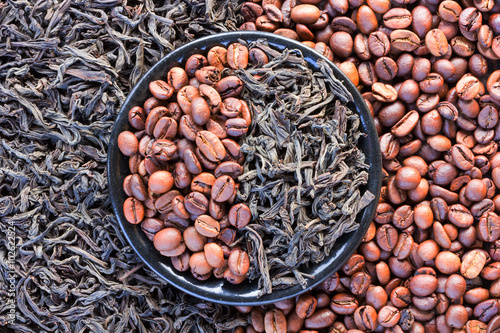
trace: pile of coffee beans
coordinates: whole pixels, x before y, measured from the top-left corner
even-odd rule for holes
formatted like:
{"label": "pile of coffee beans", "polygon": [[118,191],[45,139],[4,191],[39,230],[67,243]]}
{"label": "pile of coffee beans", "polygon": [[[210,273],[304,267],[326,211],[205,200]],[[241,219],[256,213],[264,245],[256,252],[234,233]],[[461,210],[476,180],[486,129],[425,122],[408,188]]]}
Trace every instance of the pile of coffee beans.
{"label": "pile of coffee beans", "polygon": [[123,205],[124,216],[131,224],[139,224],[156,249],[163,255],[171,258],[172,266],[179,271],[189,271],[199,280],[207,280],[212,274],[236,284],[245,280],[250,265],[249,256],[241,247],[234,244],[237,236],[237,229],[243,228],[250,222],[251,214],[249,207],[243,203],[234,203],[238,187],[237,179],[243,172],[244,157],[236,140],[246,133],[251,123],[251,114],[246,102],[238,98],[243,88],[243,83],[237,76],[229,75],[222,77],[222,71],[226,68],[232,70],[247,67],[249,60],[248,48],[238,42],[226,48],[218,46],[210,49],[207,55],[195,54],[188,58],[184,68],[174,67],[169,70],[165,80],[155,80],[148,85],[153,97],[146,100],[143,106],[135,106],[128,113],[129,122],[134,131],[123,131],[118,138],[118,147],[123,154],[129,157],[130,174],[124,179],[123,190],[128,196]]}
{"label": "pile of coffee beans", "polygon": [[500,70],[500,2],[490,0],[302,0],[263,0],[243,3],[241,13],[246,21],[239,29],[268,31],[301,41],[333,61],[360,90],[372,114],[379,136],[384,168],[382,193],[375,217],[361,246],[342,269],[315,290],[297,298],[264,307],[239,307],[240,312],[249,313],[249,325],[234,332],[307,332],[352,333],[363,332],[500,332],[500,217],[500,153],[497,148],[500,137]]}

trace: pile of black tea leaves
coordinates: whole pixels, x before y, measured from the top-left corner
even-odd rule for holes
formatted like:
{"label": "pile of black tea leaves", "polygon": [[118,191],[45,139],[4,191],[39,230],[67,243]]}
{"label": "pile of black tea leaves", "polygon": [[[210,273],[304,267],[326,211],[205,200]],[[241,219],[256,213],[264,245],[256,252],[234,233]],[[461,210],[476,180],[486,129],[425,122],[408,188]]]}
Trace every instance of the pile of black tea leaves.
{"label": "pile of black tea leaves", "polygon": [[308,278],[315,278],[302,270],[308,265],[321,262],[329,255],[337,239],[346,233],[356,230],[359,226],[355,216],[376,197],[370,192],[360,190],[361,186],[367,184],[369,167],[362,152],[358,146],[358,140],[365,135],[360,129],[360,116],[348,107],[348,103],[353,101],[352,96],[325,61],[317,60],[318,72],[311,68],[298,50],[276,51],[263,40],[250,43],[247,47],[261,49],[268,55],[269,63],[236,71],[237,75],[244,81],[246,87],[242,96],[251,109],[253,122],[246,137],[241,142],[241,148],[245,155],[244,174],[239,177],[240,186],[237,199],[247,203],[252,212],[252,221],[244,230],[244,236],[238,239],[250,254],[252,267],[249,273],[249,280],[258,279],[260,295],[272,293],[273,289],[284,289],[299,284],[305,289]]}

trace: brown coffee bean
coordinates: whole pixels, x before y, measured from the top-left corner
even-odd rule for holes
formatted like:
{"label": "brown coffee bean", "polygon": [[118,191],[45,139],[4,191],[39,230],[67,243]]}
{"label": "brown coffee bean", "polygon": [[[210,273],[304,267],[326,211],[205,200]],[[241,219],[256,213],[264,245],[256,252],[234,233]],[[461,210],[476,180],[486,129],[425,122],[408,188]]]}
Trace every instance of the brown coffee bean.
{"label": "brown coffee bean", "polygon": [[287,332],[287,323],[286,318],[282,311],[277,309],[267,311],[264,318],[265,327],[265,331],[268,332],[279,333],[283,333]]}
{"label": "brown coffee bean", "polygon": [[154,236],[155,234],[164,228],[163,222],[160,220],[156,218],[145,218],[141,223],[141,228],[146,235],[149,240],[153,242]]}
{"label": "brown coffee bean", "polygon": [[413,130],[417,123],[419,119],[419,113],[413,110],[409,112],[398,121],[391,129],[391,133],[398,137],[402,137],[407,135]]}
{"label": "brown coffee bean", "polygon": [[200,69],[203,67],[208,65],[208,61],[207,61],[206,57],[200,54],[194,54],[188,58],[185,65],[185,69],[188,75],[192,77],[195,75],[196,70]]}
{"label": "brown coffee bean", "polygon": [[[228,51],[227,49],[221,46],[215,46],[210,49],[207,55],[208,65],[216,67],[221,72],[224,68],[224,67],[228,65],[228,61],[227,57]],[[249,2],[243,4],[241,8],[241,12],[245,17],[245,14],[250,14],[246,16],[254,14],[253,21],[250,19],[246,21],[255,22],[256,17],[260,16],[263,12],[262,8],[259,5]]]}
{"label": "brown coffee bean", "polygon": [[372,331],[377,327],[378,323],[378,318],[376,310],[372,306],[366,305],[368,306],[362,306],[356,309],[354,316],[355,323],[357,327],[361,330],[368,331]]}
{"label": "brown coffee bean", "polygon": [[201,126],[206,124],[210,118],[211,114],[209,105],[203,97],[196,97],[192,99],[191,104],[191,115],[193,119],[193,120],[196,124]]}
{"label": "brown coffee bean", "polygon": [[190,217],[190,213],[185,209],[184,202],[184,196],[180,195],[175,197],[172,200],[172,210],[174,214],[175,214],[181,218],[185,219],[189,219]]}
{"label": "brown coffee bean", "polygon": [[172,67],[167,74],[167,81],[169,85],[173,88],[175,92],[179,91],[182,87],[188,84],[188,75],[186,71],[182,68],[178,67]]}
{"label": "brown coffee bean", "polygon": [[184,157],[183,159],[186,166],[186,167],[190,173],[196,175],[196,174],[200,174],[202,171],[202,167],[198,158],[196,154],[190,149],[186,149],[184,153]]}
{"label": "brown coffee bean", "polygon": [[[414,51],[419,46],[420,42],[420,38],[416,34],[409,30],[401,29],[392,31],[390,35],[391,46],[398,50],[410,52]],[[359,16],[359,11],[358,14]]]}
{"label": "brown coffee bean", "polygon": [[411,12],[406,9],[402,8],[392,8],[387,11],[383,16],[383,22],[385,26],[391,29],[404,29],[410,26],[412,22],[412,16]]}
{"label": "brown coffee bean", "polygon": [[141,223],[144,218],[145,210],[143,203],[134,197],[128,197],[124,202],[123,207],[124,215],[126,219],[129,223],[136,224],[137,224]]}
{"label": "brown coffee bean", "polygon": [[378,82],[377,82],[372,85],[372,92],[375,99],[382,102],[394,102],[397,98],[398,95],[396,90],[390,85],[384,83]]}
{"label": "brown coffee bean", "polygon": [[425,39],[425,43],[430,53],[436,57],[440,57],[444,55],[448,52],[448,41],[445,35],[441,30],[437,29],[431,29],[426,35]]}
{"label": "brown coffee bean", "polygon": [[231,119],[227,119],[225,125],[228,135],[235,137],[239,137],[247,133],[248,129],[247,121],[245,119],[241,118],[229,118]]}
{"label": "brown coffee bean", "polygon": [[300,5],[297,5],[291,9],[291,19],[297,23],[302,24],[312,24],[316,22],[319,18],[321,14],[320,10],[316,6],[308,4],[304,4]]}
{"label": "brown coffee bean", "polygon": [[436,290],[437,286],[437,277],[427,274],[420,274],[411,278],[409,285],[409,288],[412,294],[419,296],[427,296],[431,294]]}
{"label": "brown coffee bean", "polygon": [[317,329],[326,328],[330,326],[335,322],[336,316],[331,310],[327,309],[320,309],[316,311],[315,311],[311,317],[307,318],[304,322],[304,326],[309,329]]}
{"label": "brown coffee bean", "polygon": [[297,302],[295,307],[295,311],[298,317],[301,318],[307,318],[311,316],[315,311],[317,306],[317,300],[313,295],[309,294],[302,294],[297,300]]}
{"label": "brown coffee bean", "polygon": [[[218,67],[214,66],[206,66],[199,69],[195,72],[196,79],[201,83],[204,84],[213,85],[217,83],[221,80],[221,73]],[[179,101],[179,103],[182,108],[182,105]],[[179,99],[179,93],[178,95],[178,101]],[[189,113],[185,111],[185,113],[189,114]],[[190,86],[185,86],[188,87]],[[194,89],[193,92],[194,94]]]}
{"label": "brown coffee bean", "polygon": [[219,138],[214,134],[210,132],[206,131],[198,131],[196,138],[196,144],[197,146],[203,154],[208,159],[213,162],[218,162],[222,160],[225,156],[225,150]]}
{"label": "brown coffee bean", "polygon": [[394,307],[390,306],[385,306],[379,311],[378,316],[378,322],[381,326],[386,327],[393,327],[399,322],[400,318],[400,314],[398,309]]}
{"label": "brown coffee bean", "polygon": [[234,76],[227,76],[219,81],[215,84],[215,88],[220,95],[222,99],[229,97],[238,97],[241,92],[243,88],[243,83],[238,77]]}
{"label": "brown coffee bean", "polygon": [[139,148],[139,142],[137,138],[132,132],[128,131],[124,131],[119,134],[117,141],[118,147],[122,153],[126,156],[132,156],[136,154],[138,152]]}
{"label": "brown coffee bean", "polygon": [[208,200],[202,193],[196,192],[192,192],[185,196],[184,203],[185,206],[188,211],[189,212],[194,215],[200,215],[206,213],[208,210],[209,201]]}
{"label": "brown coffee bean", "polygon": [[212,199],[218,202],[223,202],[228,200],[234,194],[235,190],[235,185],[234,180],[230,177],[225,175],[216,179],[212,187],[211,194]]}
{"label": "brown coffee bean", "polygon": [[240,148],[239,144],[237,144],[234,140],[228,139],[227,139],[220,140],[224,146],[226,150],[226,155],[225,160],[231,160],[235,161],[240,164],[242,164],[244,160],[244,156],[241,151]]}
{"label": "brown coffee bean", "polygon": [[358,306],[358,302],[354,296],[350,294],[346,293],[340,293],[334,295],[331,300],[330,304],[330,308],[337,314],[346,315],[354,313],[354,312]]}
{"label": "brown coffee bean", "polygon": [[377,57],[379,57],[386,56],[389,52],[391,44],[387,35],[380,31],[370,33],[368,39],[368,46],[371,54]]}
{"label": "brown coffee bean", "polygon": [[464,145],[462,144],[455,144],[451,149],[451,157],[452,155],[453,164],[457,166],[459,169],[464,170],[470,170],[473,166],[474,155],[471,150]]}
{"label": "brown coffee bean", "polygon": [[194,226],[190,226],[184,230],[183,234],[183,238],[186,246],[190,251],[197,252],[202,251],[207,243],[207,237],[199,233]]}
{"label": "brown coffee bean", "polygon": [[371,278],[367,273],[363,272],[359,272],[354,274],[351,278],[349,288],[350,286],[350,291],[355,295],[364,295],[366,292],[368,288],[371,283]]}
{"label": "brown coffee bean", "polygon": [[157,81],[152,81],[149,85],[150,92],[151,92],[153,96],[159,100],[167,100],[171,98],[174,92],[174,90],[167,82],[160,80],[155,80]]}
{"label": "brown coffee bean", "polygon": [[154,142],[151,148],[151,153],[157,161],[165,162],[174,159],[178,157],[177,149],[177,145],[173,142],[169,140],[165,139],[161,139],[154,141]]}
{"label": "brown coffee bean", "polygon": [[196,219],[195,223],[195,227],[197,232],[206,237],[217,237],[220,231],[220,226],[219,222],[215,220],[215,219],[208,215],[201,215]]}
{"label": "brown coffee bean", "polygon": [[476,250],[472,250],[464,255],[460,271],[465,278],[470,279],[477,277],[479,275],[486,263],[486,257],[484,253]]}
{"label": "brown coffee bean", "polygon": [[465,325],[466,321],[467,323],[468,315],[467,311],[464,306],[460,305],[451,305],[448,309],[446,313],[446,324],[450,327],[457,328],[461,328]]}
{"label": "brown coffee bean", "polygon": [[457,95],[462,99],[466,100],[471,100],[476,97],[476,96],[479,92],[480,86],[480,84],[477,78],[471,75],[472,76],[465,76],[460,79],[457,83],[456,86]]}
{"label": "brown coffee bean", "polygon": [[173,250],[179,247],[183,242],[183,238],[181,233],[178,229],[174,228],[166,228],[161,230],[157,233],[154,238],[154,247],[160,252]]}
{"label": "brown coffee bean", "polygon": [[231,207],[230,211],[229,212],[229,221],[231,225],[239,229],[244,227],[250,222],[251,218],[251,213],[250,209],[247,205],[243,203],[239,203]]}
{"label": "brown coffee bean", "polygon": [[191,269],[191,271],[195,277],[197,276],[201,276],[203,281],[203,276],[212,272],[212,266],[209,265],[205,256],[205,254],[202,250],[202,252],[197,252],[192,254],[189,261],[189,265]]}
{"label": "brown coffee bean", "polygon": [[447,251],[443,251],[438,254],[435,259],[435,264],[437,269],[441,272],[445,274],[452,274],[456,272],[460,269],[461,263],[460,258],[455,254],[451,252]]}
{"label": "brown coffee bean", "polygon": [[231,253],[228,260],[228,264],[229,268],[234,274],[241,275],[245,275],[248,271],[250,263],[248,255],[245,251],[240,250],[236,250]]}
{"label": "brown coffee bean", "polygon": [[223,266],[224,262],[224,257],[222,248],[217,244],[215,243],[209,243],[204,246],[204,251],[206,259],[209,265],[215,268]]}
{"label": "brown coffee bean", "polygon": [[[230,67],[234,69],[243,69],[247,67],[248,63],[248,51],[247,47],[240,43],[234,43],[229,46],[227,52],[227,62]],[[269,8],[266,6],[268,9],[264,8],[267,14]]]}
{"label": "brown coffee bean", "polygon": [[172,266],[178,271],[180,272],[184,272],[188,270],[189,270],[189,265],[190,255],[187,250],[181,254],[181,255],[173,257],[171,257]]}
{"label": "brown coffee bean", "polygon": [[153,134],[156,139],[166,139],[171,140],[176,137],[177,131],[177,123],[173,118],[167,117],[162,117],[157,121],[153,131]]}
{"label": "brown coffee bean", "polygon": [[357,9],[356,22],[359,29],[362,33],[367,35],[374,31],[378,28],[378,23],[376,15],[374,11],[368,6],[363,5]]}
{"label": "brown coffee bean", "polygon": [[350,34],[344,31],[340,31],[333,33],[329,41],[330,47],[334,54],[341,58],[346,58],[350,56],[353,50],[353,40]]}
{"label": "brown coffee bean", "polygon": [[172,187],[174,183],[174,181],[171,173],[167,171],[162,170],[154,173],[149,177],[148,184],[149,189],[155,193],[161,194],[162,193],[168,192]]}
{"label": "brown coffee bean", "polygon": [[182,194],[178,191],[176,190],[172,190],[158,197],[155,201],[154,205],[157,210],[162,214],[164,214],[168,213],[172,211],[172,199],[176,196]]}
{"label": "brown coffee bean", "polygon": [[477,8],[471,7],[465,9],[460,13],[458,22],[460,27],[464,31],[468,32],[472,32],[478,30],[482,23],[482,14]]}

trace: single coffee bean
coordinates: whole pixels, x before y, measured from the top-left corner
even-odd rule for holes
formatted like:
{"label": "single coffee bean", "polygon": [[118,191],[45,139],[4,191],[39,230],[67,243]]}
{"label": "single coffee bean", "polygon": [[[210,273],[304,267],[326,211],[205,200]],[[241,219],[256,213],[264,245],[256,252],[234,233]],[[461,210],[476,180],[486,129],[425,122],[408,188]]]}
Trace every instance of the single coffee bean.
{"label": "single coffee bean", "polygon": [[200,215],[206,213],[208,210],[209,201],[208,200],[202,193],[196,192],[192,192],[185,196],[184,203],[185,207],[188,211],[189,212],[194,215]]}
{"label": "single coffee bean", "polygon": [[354,313],[354,312],[358,306],[358,302],[354,296],[350,294],[346,293],[340,293],[334,295],[331,300],[330,304],[330,308],[337,314],[346,315]]}
{"label": "single coffee bean", "polygon": [[358,28],[362,33],[367,35],[374,31],[378,28],[378,23],[376,15],[374,11],[368,6],[363,5],[357,9],[356,21]]}
{"label": "single coffee bean", "polygon": [[154,173],[149,177],[148,184],[149,189],[155,193],[161,194],[162,193],[168,192],[172,187],[174,183],[174,181],[171,173],[167,171],[161,170]]}
{"label": "single coffee bean", "polygon": [[445,35],[440,29],[434,29],[429,31],[426,35],[425,39],[425,43],[431,54],[437,57],[440,57],[444,55],[448,52],[448,41]]}
{"label": "single coffee bean", "polygon": [[122,153],[126,156],[132,156],[136,154],[138,152],[139,148],[139,142],[137,138],[132,132],[128,131],[124,131],[119,134],[117,142],[118,146],[118,147]]}
{"label": "single coffee bean", "polygon": [[377,327],[378,323],[378,318],[376,310],[372,307],[368,305],[362,306],[356,309],[354,316],[355,323],[358,328],[364,331],[373,331]]}
{"label": "single coffee bean", "polygon": [[295,311],[298,317],[301,318],[307,318],[311,316],[315,311],[317,306],[317,300],[313,295],[309,294],[302,294],[297,300],[297,302],[295,307]]}
{"label": "single coffee bean", "polygon": [[190,254],[186,251],[179,256],[171,257],[171,261],[173,266],[177,271],[182,272],[189,270],[189,266]]}
{"label": "single coffee bean", "polygon": [[177,145],[173,142],[169,140],[165,139],[159,139],[153,142],[151,149],[151,153],[156,160],[163,162],[169,161],[178,157],[177,149]]}
{"label": "single coffee bean", "polygon": [[477,78],[473,76],[464,76],[463,78],[458,81],[456,87],[457,91],[457,95],[461,98],[465,100],[472,100],[479,93],[480,85],[480,84]]}
{"label": "single coffee bean", "polygon": [[[420,42],[420,38],[416,34],[409,30],[401,29],[392,31],[390,35],[391,46],[398,50],[403,51],[411,52],[415,50],[419,46]],[[359,11],[358,14],[359,16]]]}
{"label": "single coffee bean", "polygon": [[211,196],[216,202],[222,202],[226,201],[234,194],[235,190],[235,185],[234,181],[230,176],[225,175],[216,179],[212,187]]}
{"label": "single coffee bean", "polygon": [[175,92],[179,91],[182,87],[187,85],[188,83],[188,75],[186,71],[182,68],[178,67],[172,67],[167,74],[167,81],[169,85],[173,88]]}
{"label": "single coffee bean", "polygon": [[154,240],[154,246],[159,252],[173,250],[179,247],[183,242],[183,238],[181,233],[178,229],[174,228],[166,228],[161,230],[155,235]]}
{"label": "single coffee bean", "polygon": [[199,233],[194,226],[190,226],[184,230],[183,234],[183,238],[186,246],[190,251],[194,252],[198,252],[203,250],[205,245],[207,244],[208,238],[205,236]]}
{"label": "single coffee bean", "polygon": [[215,88],[220,95],[222,99],[229,97],[238,97],[241,92],[243,88],[243,82],[236,76],[227,76],[219,81],[215,84]]}
{"label": "single coffee bean", "polygon": [[213,243],[209,243],[204,246],[204,251],[206,259],[209,265],[215,268],[220,267],[224,265],[224,257],[222,248],[218,244],[211,242]]}
{"label": "single coffee bean", "polygon": [[336,316],[330,309],[324,308],[316,311],[308,318],[304,322],[304,326],[308,329],[313,329],[315,330],[329,327],[335,323]]}
{"label": "single coffee bean", "polygon": [[244,203],[240,203],[235,205],[230,209],[229,214],[229,221],[231,225],[237,228],[242,228],[246,226],[250,221],[252,216],[251,217],[251,212],[249,207],[245,204]]}
{"label": "single coffee bean", "polygon": [[236,250],[231,253],[228,260],[228,264],[229,268],[234,274],[241,275],[245,275],[248,271],[250,263],[248,255],[245,251],[240,250]]}
{"label": "single coffee bean", "polygon": [[210,132],[206,131],[198,131],[196,138],[196,144],[197,146],[203,154],[208,159],[213,162],[218,162],[222,160],[225,156],[225,150],[219,138],[214,134]]}
{"label": "single coffee bean", "polygon": [[201,126],[206,124],[210,118],[211,114],[210,108],[208,104],[204,98],[202,97],[196,97],[192,99],[191,104],[191,115],[193,119],[193,120],[196,124]]}
{"label": "single coffee bean", "polygon": [[[234,43],[228,46],[227,53],[227,62],[229,66],[234,69],[243,69],[247,67],[248,63],[248,51],[247,47],[240,43]],[[265,6],[267,7],[266,13],[269,11],[269,7]],[[273,7],[278,9],[275,6]]]}
{"label": "single coffee bean", "polygon": [[292,8],[291,13],[291,19],[297,23],[304,24],[312,24],[316,22],[319,18],[321,14],[319,8],[313,5],[307,4],[301,4],[303,5],[298,5]]}
{"label": "single coffee bean", "polygon": [[149,88],[153,96],[159,100],[167,100],[171,98],[174,92],[174,90],[167,82],[160,80],[155,80],[157,81],[153,81],[149,84]]}
{"label": "single coffee bean", "polygon": [[203,67],[208,65],[208,61],[207,61],[206,57],[200,54],[194,54],[188,58],[185,65],[185,69],[188,75],[188,76],[193,77],[195,74],[196,70],[200,69]]}
{"label": "single coffee bean", "polygon": [[197,232],[206,237],[215,237],[219,234],[220,230],[220,227],[219,222],[214,219],[210,216],[208,215],[201,215],[196,219],[195,223],[195,227]]}
{"label": "single coffee bean", "polygon": [[235,137],[239,137],[242,136],[247,133],[248,129],[247,121],[245,119],[241,118],[231,118],[226,120],[225,125],[228,135]]}
{"label": "single coffee bean", "polygon": [[134,197],[130,197],[125,200],[125,201],[123,205],[123,209],[125,217],[128,222],[133,224],[137,224],[141,223],[144,218],[145,210],[143,203],[136,198]]}

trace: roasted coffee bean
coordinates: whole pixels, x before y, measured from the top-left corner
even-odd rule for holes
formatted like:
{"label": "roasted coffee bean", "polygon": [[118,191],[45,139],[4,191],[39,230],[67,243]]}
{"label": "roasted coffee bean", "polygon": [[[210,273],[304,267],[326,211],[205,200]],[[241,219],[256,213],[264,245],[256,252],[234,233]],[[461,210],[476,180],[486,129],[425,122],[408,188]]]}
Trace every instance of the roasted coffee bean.
{"label": "roasted coffee bean", "polygon": [[160,80],[155,80],[157,81],[153,81],[149,84],[149,88],[152,95],[159,100],[167,100],[171,98],[174,92],[174,89],[167,82]]}
{"label": "roasted coffee bean", "polygon": [[329,327],[335,323],[336,316],[330,309],[324,308],[316,311],[308,318],[304,322],[305,328],[310,329],[320,329]]}
{"label": "roasted coffee bean", "polygon": [[247,133],[248,129],[247,121],[245,119],[241,118],[231,118],[226,120],[225,125],[228,135],[235,137],[239,137],[242,136]]}
{"label": "roasted coffee bean", "polygon": [[355,311],[354,318],[356,325],[359,329],[366,331],[366,330],[371,331],[377,327],[378,323],[377,313],[375,309],[368,305],[366,306],[361,306]]}
{"label": "roasted coffee bean", "polygon": [[239,203],[235,205],[230,208],[229,213],[229,221],[231,225],[237,228],[242,228],[246,226],[250,221],[252,216],[251,217],[251,212],[249,207],[245,204],[243,203]]}
{"label": "roasted coffee bean", "polygon": [[[248,51],[247,47],[240,43],[234,43],[229,45],[227,51],[227,62],[230,67],[234,69],[243,69],[247,67],[248,63]],[[266,10],[266,14],[267,12],[270,10]]]}
{"label": "roasted coffee bean", "polygon": [[189,212],[194,215],[200,215],[206,213],[208,210],[209,201],[208,200],[202,193],[198,192],[192,192],[185,196],[184,203],[185,207],[188,211]]}
{"label": "roasted coffee bean", "polygon": [[144,218],[145,210],[143,203],[134,197],[130,197],[125,200],[123,207],[124,215],[127,221],[133,224],[138,224],[142,222]]}
{"label": "roasted coffee bean", "polygon": [[241,92],[243,88],[243,83],[238,77],[234,76],[227,76],[219,81],[215,84],[215,88],[220,95],[222,99],[229,97],[238,97]]}
{"label": "roasted coffee bean", "polygon": [[[393,31],[390,35],[391,46],[398,50],[410,52],[416,50],[420,43],[420,38],[416,34],[409,30],[402,29],[398,29]],[[359,16],[359,11],[358,14]]]}
{"label": "roasted coffee bean", "polygon": [[198,131],[196,138],[196,144],[197,146],[206,158],[213,162],[218,162],[223,160],[225,156],[226,151],[219,138],[214,134],[208,131]]}

